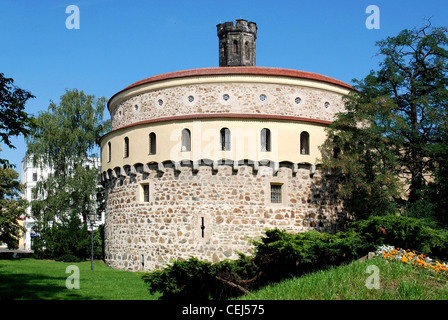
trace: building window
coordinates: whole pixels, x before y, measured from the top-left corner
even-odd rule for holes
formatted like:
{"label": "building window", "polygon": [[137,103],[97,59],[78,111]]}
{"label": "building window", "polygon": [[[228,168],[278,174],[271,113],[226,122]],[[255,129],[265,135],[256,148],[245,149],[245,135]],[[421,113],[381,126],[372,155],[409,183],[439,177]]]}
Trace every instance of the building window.
{"label": "building window", "polygon": [[271,150],[271,137],[270,130],[266,128],[265,128],[261,130],[261,151],[266,152],[270,152]]}
{"label": "building window", "polygon": [[271,203],[282,203],[282,184],[271,184]]}
{"label": "building window", "polygon": [[34,172],[33,175],[32,181],[33,179],[33,181],[37,181],[37,172]]}
{"label": "building window", "polygon": [[249,47],[249,42],[247,41],[246,40],[244,48],[245,52],[246,59],[249,59],[250,58]]}
{"label": "building window", "polygon": [[130,157],[129,156],[129,139],[130,138],[126,137],[124,139],[124,158]]}
{"label": "building window", "polygon": [[111,160],[111,142],[108,142],[108,162],[112,161]]}
{"label": "building window", "polygon": [[150,202],[150,196],[149,192],[150,192],[149,184],[142,184],[141,187],[141,202],[144,203]]}
{"label": "building window", "polygon": [[156,154],[156,134],[153,132],[149,134],[149,154],[153,155]]}
{"label": "building window", "polygon": [[221,150],[224,151],[230,151],[231,137],[230,132],[231,131],[227,128],[223,128],[220,130],[221,144]]}
{"label": "building window", "polygon": [[300,134],[300,154],[305,155],[309,155],[310,153],[309,146],[310,144],[309,133],[305,131]]}
{"label": "building window", "polygon": [[235,41],[233,41],[233,54],[238,54],[238,43],[235,39]]}
{"label": "building window", "polygon": [[182,132],[182,139],[181,143],[182,143],[181,147],[181,151],[183,152],[187,152],[191,151],[191,134],[189,129],[183,129]]}

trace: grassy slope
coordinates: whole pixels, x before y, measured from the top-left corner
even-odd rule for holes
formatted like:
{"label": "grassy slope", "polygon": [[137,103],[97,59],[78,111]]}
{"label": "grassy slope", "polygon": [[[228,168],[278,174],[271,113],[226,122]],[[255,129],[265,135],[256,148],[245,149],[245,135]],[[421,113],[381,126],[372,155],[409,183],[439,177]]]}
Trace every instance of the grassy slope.
{"label": "grassy slope", "polygon": [[[317,272],[297,278],[286,280],[280,283],[271,285],[245,296],[240,297],[241,300],[327,300],[371,300],[429,300],[448,299],[447,277],[428,277],[429,272],[421,269],[417,269],[398,261],[388,262],[380,257],[362,262],[355,262],[348,265]],[[373,272],[366,272],[368,265],[377,265],[379,273],[380,289],[368,289],[365,282]]]}
{"label": "grassy slope", "polygon": [[[42,260],[26,259],[19,259],[15,260],[0,260],[0,300],[39,300],[43,299],[54,300],[149,300],[158,298],[150,295],[143,281],[137,273],[115,270],[108,267],[102,262],[94,261],[94,269],[92,272],[90,262],[74,263],[68,263]],[[80,289],[67,289],[66,284],[67,277],[71,276],[73,273],[66,273],[66,268],[71,265],[75,265],[79,267]]]}

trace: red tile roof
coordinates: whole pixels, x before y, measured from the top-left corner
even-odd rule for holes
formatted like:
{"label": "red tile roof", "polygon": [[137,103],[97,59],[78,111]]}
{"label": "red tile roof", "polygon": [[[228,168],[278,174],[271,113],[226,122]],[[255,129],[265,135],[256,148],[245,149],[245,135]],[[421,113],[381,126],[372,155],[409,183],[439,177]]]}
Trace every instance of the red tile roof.
{"label": "red tile roof", "polygon": [[306,79],[325,82],[341,86],[349,89],[353,89],[353,87],[346,83],[333,78],[310,72],[289,69],[265,67],[244,67],[226,67],[204,68],[186,70],[178,71],[156,75],[136,82],[113,95],[109,101],[115,96],[122,92],[134,87],[152,82],[163,80],[194,76],[221,75],[260,75],[279,76]]}

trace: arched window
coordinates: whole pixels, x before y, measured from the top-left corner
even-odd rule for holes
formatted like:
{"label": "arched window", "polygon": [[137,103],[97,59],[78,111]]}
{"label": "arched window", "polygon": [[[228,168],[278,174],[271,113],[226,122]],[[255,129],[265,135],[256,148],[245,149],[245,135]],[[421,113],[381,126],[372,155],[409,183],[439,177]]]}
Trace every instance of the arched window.
{"label": "arched window", "polygon": [[129,139],[130,138],[126,137],[124,139],[124,156],[125,158],[129,157]]}
{"label": "arched window", "polygon": [[156,134],[153,132],[149,134],[149,154],[153,155],[156,154]]}
{"label": "arched window", "polygon": [[271,150],[271,137],[270,130],[266,128],[263,128],[261,131],[261,151],[266,152],[270,152]]}
{"label": "arched window", "polygon": [[250,58],[249,47],[249,43],[250,42],[246,41],[244,47],[244,52],[247,60],[248,59]]}
{"label": "arched window", "polygon": [[182,152],[186,152],[191,151],[191,137],[190,130],[188,129],[183,129],[182,132],[181,150]]}
{"label": "arched window", "polygon": [[111,160],[111,142],[108,142],[108,162],[112,161]]}
{"label": "arched window", "polygon": [[224,151],[228,151],[230,150],[231,142],[230,130],[227,128],[223,128],[220,130],[221,146],[221,150]]}
{"label": "arched window", "polygon": [[233,54],[238,54],[238,43],[235,39],[233,42]]}
{"label": "arched window", "polygon": [[310,153],[310,137],[308,132],[304,131],[300,133],[300,154],[305,155],[309,155]]}

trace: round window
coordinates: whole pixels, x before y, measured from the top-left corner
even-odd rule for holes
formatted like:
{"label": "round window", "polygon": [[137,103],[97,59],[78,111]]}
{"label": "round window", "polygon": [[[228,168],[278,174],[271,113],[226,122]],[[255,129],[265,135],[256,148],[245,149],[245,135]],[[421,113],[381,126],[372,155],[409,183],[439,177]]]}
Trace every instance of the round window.
{"label": "round window", "polygon": [[158,102],[159,106],[162,106],[163,104],[163,100],[159,99]]}
{"label": "round window", "polygon": [[267,95],[261,94],[260,96],[260,100],[263,101],[265,101],[267,97],[265,96]]}
{"label": "round window", "polygon": [[301,102],[301,100],[298,96],[297,98],[296,96],[295,101],[296,104],[300,104]]}
{"label": "round window", "polygon": [[231,98],[230,97],[228,94],[224,94],[223,97],[224,100],[227,101]]}
{"label": "round window", "polygon": [[194,101],[194,97],[190,95],[189,97],[188,95],[188,100],[189,102],[193,102]]}

